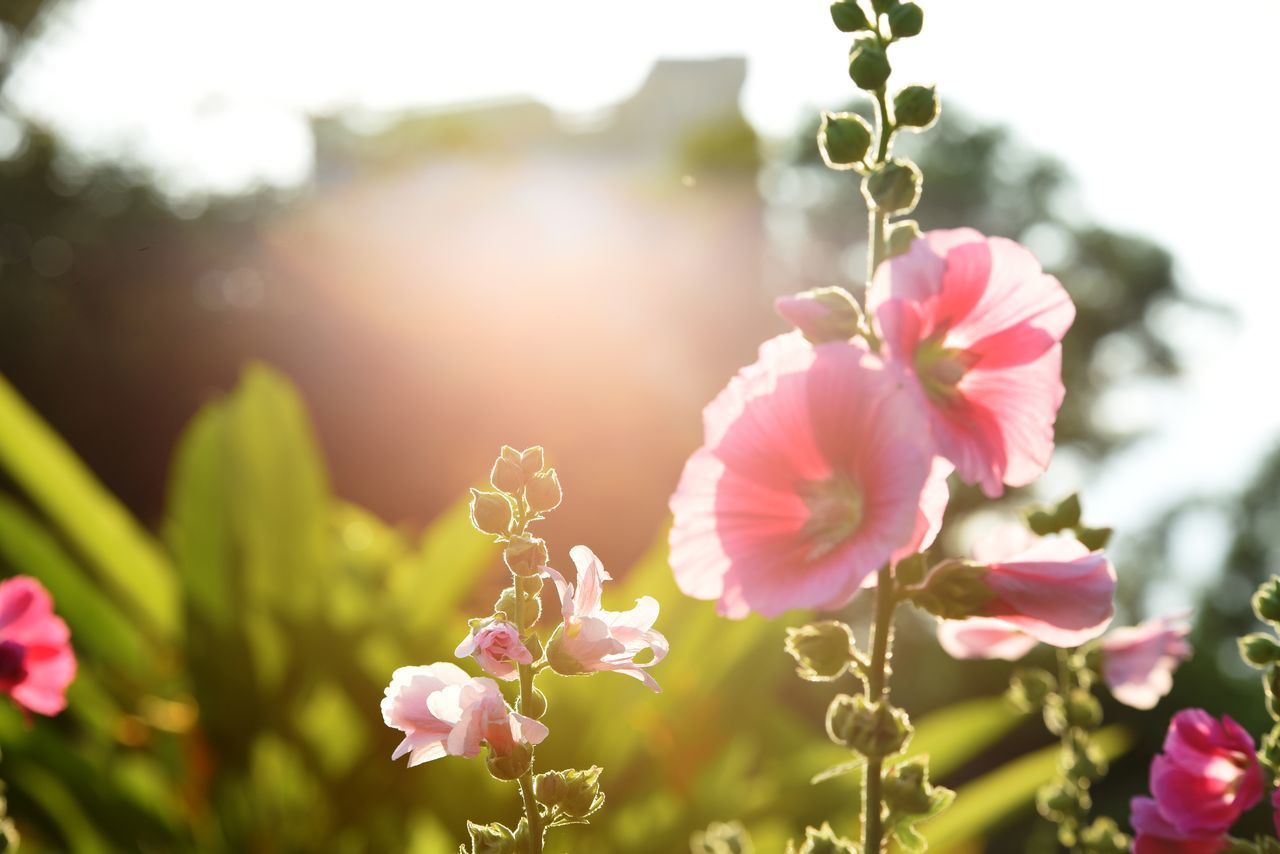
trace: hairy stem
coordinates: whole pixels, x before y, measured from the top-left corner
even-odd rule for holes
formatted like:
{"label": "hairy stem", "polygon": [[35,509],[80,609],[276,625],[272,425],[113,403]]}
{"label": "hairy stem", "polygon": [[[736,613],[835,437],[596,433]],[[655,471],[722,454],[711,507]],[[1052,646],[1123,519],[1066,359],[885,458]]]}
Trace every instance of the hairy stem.
{"label": "hairy stem", "polygon": [[[543,827],[533,786],[534,768],[533,749],[530,745],[531,756],[529,769],[520,777],[518,781],[529,830],[531,854],[543,854]],[[523,643],[527,633],[524,599],[525,592],[522,578],[512,575],[516,593],[514,600],[514,618],[518,635]],[[519,698],[518,711],[523,713],[534,693],[533,681],[534,673],[532,664],[518,664],[519,684]],[[521,496],[514,526],[518,534],[523,534],[527,528],[525,502]]]}
{"label": "hairy stem", "polygon": [[[888,694],[887,669],[892,641],[894,611],[897,603],[891,566],[886,565],[878,573],[875,616],[872,628],[872,656],[866,682],[867,699],[874,704],[885,700]],[[864,851],[868,854],[879,854],[883,847],[882,804],[882,787],[883,757],[869,757],[864,774],[863,807]]]}

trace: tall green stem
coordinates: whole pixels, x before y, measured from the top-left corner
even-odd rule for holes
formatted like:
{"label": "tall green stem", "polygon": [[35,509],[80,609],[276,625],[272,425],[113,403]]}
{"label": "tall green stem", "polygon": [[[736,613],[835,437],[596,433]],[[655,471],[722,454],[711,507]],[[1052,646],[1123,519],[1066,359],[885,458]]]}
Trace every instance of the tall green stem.
{"label": "tall green stem", "polygon": [[[534,769],[533,749],[531,745],[531,755],[529,768],[518,780],[525,813],[529,828],[531,854],[543,854],[543,829],[533,784]],[[524,604],[525,592],[523,578],[513,575],[515,590],[514,617],[518,635],[523,643],[528,630]],[[533,696],[533,665],[520,663],[518,667],[519,681],[519,711],[524,712]],[[524,534],[527,525],[525,502],[521,496],[514,526],[518,534]]]}
{"label": "tall green stem", "polygon": [[[875,618],[872,627],[872,655],[866,681],[866,694],[869,702],[878,703],[887,699],[888,691],[887,671],[892,641],[894,611],[897,603],[891,567],[887,565],[878,572]],[[864,851],[868,854],[879,854],[883,844],[882,789],[883,757],[868,757],[864,775],[863,806]]]}

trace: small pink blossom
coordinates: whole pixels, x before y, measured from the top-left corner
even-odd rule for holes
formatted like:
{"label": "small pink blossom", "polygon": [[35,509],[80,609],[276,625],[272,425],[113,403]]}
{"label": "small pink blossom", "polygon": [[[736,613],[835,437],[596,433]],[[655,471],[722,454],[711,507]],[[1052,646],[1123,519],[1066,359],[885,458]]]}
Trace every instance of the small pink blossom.
{"label": "small pink blossom", "polygon": [[1219,854],[1230,846],[1225,831],[1189,836],[1182,833],[1162,815],[1157,804],[1152,798],[1136,797],[1131,800],[1131,823],[1136,833],[1132,850],[1133,854]]}
{"label": "small pink blossom", "polygon": [[[660,692],[660,687],[646,669],[660,662],[668,653],[668,642],[662,634],[652,629],[659,612],[659,603],[649,595],[637,599],[635,607],[625,612],[604,611],[601,607],[603,582],[612,579],[590,548],[579,545],[570,550],[570,555],[577,569],[577,585],[569,584],[560,573],[549,567],[544,568],[544,576],[552,579],[562,600],[563,622],[548,643],[548,662],[556,672],[566,675],[577,675],[600,671],[615,671],[639,680],[655,692]],[[648,661],[638,662],[635,658],[647,650],[652,654]]]}
{"label": "small pink blossom", "polygon": [[489,618],[475,626],[455,650],[455,655],[460,658],[473,656],[484,670],[492,676],[509,681],[518,677],[518,664],[532,664],[533,656],[520,640],[517,626],[507,621]]}
{"label": "small pink blossom", "polygon": [[937,634],[940,646],[952,657],[958,659],[997,659],[1015,661],[1025,657],[1039,642],[1030,635],[1002,620],[976,617],[962,620],[941,620],[938,625]]}
{"label": "small pink blossom", "polygon": [[[1218,721],[1202,709],[1186,709],[1177,713],[1172,720],[1164,742],[1163,751],[1152,761],[1150,782],[1155,801],[1135,800],[1134,826],[1139,832],[1165,839],[1202,841],[1218,839],[1226,833],[1242,814],[1262,800],[1263,779],[1253,740],[1247,732],[1227,715]],[[1157,830],[1157,817],[1168,827]]]}
{"label": "small pink blossom", "polygon": [[44,715],[55,715],[66,707],[66,690],[76,675],[77,661],[69,641],[69,631],[64,621],[53,613],[51,596],[38,580],[27,576],[17,576],[0,583],[0,691],[9,695],[17,705],[28,711]]}
{"label": "small pink blossom", "polygon": [[1121,702],[1138,709],[1151,709],[1171,690],[1173,673],[1182,661],[1190,657],[1192,649],[1185,639],[1190,630],[1183,616],[1149,620],[1137,626],[1114,629],[1102,638],[1099,645],[1102,659],[1102,674],[1114,697]]}
{"label": "small pink blossom", "polygon": [[757,362],[741,371],[704,410],[704,444],[688,461],[672,500],[671,563],[680,589],[694,598],[718,600],[720,614],[738,619],[752,612],[774,617],[791,608],[837,608],[849,601],[882,564],[912,553],[935,533],[947,500],[945,463],[936,468],[926,419],[904,378],[858,341],[811,345],[795,331],[763,343]]}
{"label": "small pink blossom", "polygon": [[474,758],[483,744],[487,744],[493,754],[503,756],[511,752],[517,742],[538,744],[549,734],[546,725],[508,709],[497,682],[484,677],[473,678],[454,664],[442,662],[424,666],[401,667],[394,672],[381,705],[384,723],[405,733],[405,737],[392,755],[394,760],[408,754],[410,767],[449,755]]}
{"label": "small pink blossom", "polygon": [[903,367],[927,410],[939,453],[954,463],[962,480],[978,484],[989,498],[1001,495],[1004,486],[1028,485],[1046,469],[1054,446],[1053,424],[1065,392],[1061,379],[1061,340],[1075,318],[1075,308],[1056,278],[1045,274],[1031,252],[1018,244],[1002,238],[988,238],[970,229],[928,232],[905,253],[879,266],[866,298],[891,361]]}

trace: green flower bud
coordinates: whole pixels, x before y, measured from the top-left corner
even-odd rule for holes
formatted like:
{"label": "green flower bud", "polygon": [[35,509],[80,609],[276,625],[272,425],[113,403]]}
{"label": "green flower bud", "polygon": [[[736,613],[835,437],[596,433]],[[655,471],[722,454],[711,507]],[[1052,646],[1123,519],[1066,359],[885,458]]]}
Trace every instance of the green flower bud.
{"label": "green flower bud", "polygon": [[514,832],[497,822],[484,825],[474,824],[468,820],[467,829],[471,844],[471,854],[514,854],[516,847],[516,840]]}
{"label": "green flower bud", "polygon": [[891,73],[891,68],[886,54],[878,39],[873,35],[865,35],[857,38],[849,55],[849,75],[858,87],[867,91],[875,91],[884,85]]}
{"label": "green flower bud", "polygon": [[495,461],[490,477],[490,481],[494,488],[509,495],[516,495],[524,485],[525,475],[520,465],[518,452],[508,446],[504,446],[500,455]]}
{"label": "green flower bud", "polygon": [[1087,811],[1090,801],[1087,792],[1070,781],[1058,780],[1041,787],[1037,794],[1037,808],[1041,815],[1050,821],[1061,822],[1074,819],[1077,815]]}
{"label": "green flower bud", "polygon": [[892,225],[888,230],[886,239],[889,258],[897,257],[908,252],[915,241],[922,236],[917,222],[913,220],[903,220]]}
{"label": "green flower bud", "polygon": [[1022,712],[1031,712],[1042,708],[1057,689],[1057,681],[1049,672],[1038,668],[1018,668],[1011,677],[1009,689],[1005,697]]}
{"label": "green flower bud", "polygon": [[921,32],[923,24],[923,11],[920,6],[913,2],[906,2],[896,6],[887,13],[892,36],[896,39],[914,37]]}
{"label": "green flower bud", "polygon": [[818,142],[821,155],[827,166],[836,170],[856,169],[863,161],[871,145],[872,131],[865,119],[855,113],[833,113],[823,112],[818,137]]}
{"label": "green flower bud", "polygon": [[564,625],[557,625],[546,645],[546,655],[547,663],[553,671],[562,676],[574,676],[589,675],[592,671],[588,670],[572,655],[564,650]]}
{"label": "green flower bud", "polygon": [[863,695],[851,696],[842,694],[835,697],[829,707],[826,720],[828,734],[833,741],[870,758],[882,758],[900,751],[908,741],[911,733],[910,725],[905,712],[892,706],[887,702],[870,704]]}
{"label": "green flower bud", "polygon": [[562,492],[556,471],[552,468],[534,475],[529,481],[526,487],[526,498],[531,509],[536,513],[548,512],[558,507],[562,499]]}
{"label": "green flower bud", "polygon": [[489,772],[495,779],[509,781],[516,780],[529,770],[532,764],[533,756],[533,748],[525,742],[515,742],[509,752],[499,754],[490,749],[486,761]]}
{"label": "green flower bud", "polygon": [[[523,620],[526,628],[536,625],[541,615],[542,600],[535,594],[525,592],[522,596],[521,604]],[[517,591],[515,587],[508,587],[502,591],[494,606],[495,615],[501,613],[509,620],[513,620],[515,615]]]}
{"label": "green flower bud", "polygon": [[512,538],[503,551],[503,560],[513,574],[519,576],[536,576],[547,563],[549,559],[546,545],[543,540],[526,534]]}
{"label": "green flower bud", "polygon": [[897,127],[923,129],[932,125],[939,114],[940,106],[935,86],[910,85],[899,91],[894,98],[893,105],[894,120]]}
{"label": "green flower bud", "polygon": [[1253,633],[1238,639],[1239,652],[1243,660],[1252,667],[1262,669],[1280,660],[1280,645],[1273,636],[1263,633]]}
{"label": "green flower bud", "polygon": [[801,331],[805,338],[815,344],[830,341],[846,341],[858,334],[862,324],[861,310],[848,292],[838,287],[827,287],[779,297],[775,301],[775,310],[779,316]]}
{"label": "green flower bud", "polygon": [[872,7],[877,16],[888,13],[899,4],[899,0],[871,0]]}
{"label": "green flower bud", "polygon": [[549,808],[554,808],[563,801],[568,792],[568,785],[562,772],[554,771],[536,775],[534,782],[535,797],[538,801]]}
{"label": "green flower bud", "polygon": [[1097,819],[1080,833],[1080,841],[1087,854],[1127,854],[1132,844],[1130,837],[1121,831],[1113,819],[1103,817]]}
{"label": "green flower bud", "polygon": [[805,840],[798,850],[798,854],[854,854],[858,850],[855,844],[835,834],[829,823],[824,822],[821,828],[806,827]]}
{"label": "green flower bud", "polygon": [[1075,531],[1077,539],[1091,551],[1097,551],[1103,549],[1107,544],[1113,532],[1109,527],[1096,528],[1082,527],[1077,527]]}
{"label": "green flower bud", "polygon": [[1046,727],[1052,735],[1061,735],[1066,732],[1070,725],[1067,717],[1066,704],[1062,697],[1055,693],[1046,698],[1042,711],[1043,719]]}
{"label": "green flower bud", "polygon": [[599,778],[603,769],[597,766],[584,770],[568,770],[563,772],[567,789],[561,801],[561,810],[571,817],[580,818],[588,816],[599,809],[603,804],[604,797],[599,788]]}
{"label": "green flower bud", "polygon": [[893,813],[909,815],[921,815],[929,812],[933,804],[932,787],[929,783],[926,757],[916,757],[893,767],[884,778],[883,787],[883,794],[885,802]]}
{"label": "green flower bud", "polygon": [[1094,728],[1101,723],[1103,714],[1101,704],[1093,694],[1085,690],[1077,688],[1072,690],[1066,700],[1065,706],[1067,721],[1070,726],[1086,729]]}
{"label": "green flower bud", "polygon": [[981,615],[986,604],[994,595],[984,581],[988,571],[985,567],[960,561],[952,560],[935,567],[926,577],[922,587],[909,594],[910,600],[917,606],[942,619],[962,619]]}
{"label": "green flower bud", "polygon": [[1065,777],[1082,785],[1101,778],[1106,774],[1107,764],[1105,756],[1091,741],[1085,732],[1077,732],[1071,740],[1071,744],[1063,746],[1059,759],[1059,765]]}
{"label": "green flower bud", "polygon": [[544,449],[540,446],[533,446],[520,453],[520,464],[526,476],[526,479],[530,478],[542,471],[544,467]]}
{"label": "green flower bud", "polygon": [[504,537],[508,534],[512,518],[512,508],[508,499],[500,493],[480,491],[472,488],[471,493],[470,513],[473,526],[483,533]]}
{"label": "green flower bud", "polygon": [[855,660],[854,639],[852,631],[846,624],[836,621],[825,621],[797,627],[788,628],[784,648],[796,661],[798,674],[807,681],[831,681],[843,675]]}
{"label": "green flower bud", "polygon": [[1259,619],[1280,626],[1280,577],[1272,576],[1272,578],[1262,584],[1255,594],[1252,600],[1253,608]]}
{"label": "green flower bud", "polygon": [[879,166],[875,171],[868,174],[863,180],[862,191],[868,204],[887,214],[908,213],[916,206],[920,196],[923,178],[919,168],[911,161],[894,159]]}
{"label": "green flower bud", "polygon": [[1280,771],[1280,724],[1278,724],[1262,738],[1261,745],[1258,755],[1260,762],[1274,772]]}
{"label": "green flower bud", "polygon": [[705,831],[694,832],[689,843],[693,854],[753,854],[754,846],[748,833],[741,823],[733,821],[731,822],[712,822]]}
{"label": "green flower bud", "polygon": [[544,693],[540,689],[534,688],[532,693],[523,696],[519,701],[519,713],[536,720],[542,718],[547,708],[547,700]]}
{"label": "green flower bud", "polygon": [[838,0],[830,5],[830,11],[833,23],[842,32],[854,32],[869,29],[870,23],[861,7],[853,0]]}

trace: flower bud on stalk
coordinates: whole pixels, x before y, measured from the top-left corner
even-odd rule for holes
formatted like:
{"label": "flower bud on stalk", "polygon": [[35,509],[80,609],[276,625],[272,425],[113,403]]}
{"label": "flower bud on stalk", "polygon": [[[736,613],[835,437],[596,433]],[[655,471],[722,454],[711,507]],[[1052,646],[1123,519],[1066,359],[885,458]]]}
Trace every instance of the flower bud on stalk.
{"label": "flower bud on stalk", "polygon": [[863,195],[869,205],[887,214],[905,214],[914,209],[919,200],[923,179],[920,170],[912,161],[894,159],[883,164],[864,178],[862,186]]}
{"label": "flower bud on stalk", "polygon": [[474,527],[483,533],[498,536],[506,536],[509,532],[512,519],[512,508],[509,500],[500,493],[488,492],[472,489],[470,509],[471,521]]}
{"label": "flower bud on stalk", "polygon": [[857,168],[863,161],[870,147],[872,139],[872,131],[865,119],[854,113],[829,113],[823,112],[818,137],[819,149],[824,161],[829,168],[843,171]]}
{"label": "flower bud on stalk", "polygon": [[916,757],[908,761],[898,764],[886,775],[884,782],[884,800],[892,811],[899,814],[920,815],[928,812],[933,804],[932,787],[929,783],[927,766],[925,757]]}
{"label": "flower bud on stalk", "polygon": [[1070,726],[1088,729],[1097,727],[1102,721],[1102,709],[1100,703],[1094,695],[1086,690],[1077,688],[1071,691],[1066,700],[1065,705],[1067,722]]}
{"label": "flower bud on stalk", "polygon": [[542,539],[527,535],[514,536],[503,550],[503,560],[513,574],[522,577],[536,577],[548,561],[548,551],[545,543]]}
{"label": "flower bud on stalk", "polygon": [[511,781],[516,780],[530,769],[533,759],[533,748],[525,742],[513,742],[509,748],[499,751],[491,749],[486,760],[487,767],[493,777],[500,780]]}
{"label": "flower bud on stalk", "polygon": [[534,475],[529,481],[526,487],[526,499],[531,509],[536,513],[548,512],[555,509],[562,501],[562,492],[556,471],[552,468]]}
{"label": "flower bud on stalk", "polygon": [[541,719],[545,713],[547,708],[547,700],[544,693],[540,689],[534,688],[532,693],[521,698],[518,711],[522,714],[527,716],[536,720]]}
{"label": "flower bud on stalk", "polygon": [[1041,669],[1028,669],[1018,668],[1012,676],[1006,697],[1015,707],[1024,712],[1031,712],[1042,708],[1057,688],[1057,681],[1050,673]]}
{"label": "flower bud on stalk", "polygon": [[780,316],[802,332],[806,339],[815,344],[831,341],[846,341],[857,334],[862,324],[862,313],[850,294],[841,287],[824,287],[777,298],[775,302],[775,310]]}
{"label": "flower bud on stalk", "polygon": [[1240,655],[1246,663],[1253,667],[1261,669],[1280,661],[1280,646],[1272,636],[1262,633],[1254,633],[1238,639]]}
{"label": "flower bud on stalk", "polygon": [[474,824],[468,820],[467,829],[471,844],[471,854],[513,854],[516,850],[516,838],[514,832],[497,822],[485,825]]}
{"label": "flower bud on stalk", "polygon": [[518,453],[504,445],[502,453],[495,461],[490,477],[490,483],[498,490],[509,495],[516,495],[525,484],[525,474],[520,465]]}
{"label": "flower bud on stalk", "polygon": [[784,650],[796,660],[799,676],[809,681],[832,681],[845,673],[856,660],[852,630],[846,624],[836,621],[825,621],[798,627],[788,627]]}
{"label": "flower bud on stalk", "polygon": [[1097,819],[1080,833],[1080,841],[1085,850],[1091,854],[1125,854],[1130,851],[1132,841],[1129,836],[1121,831],[1113,819],[1102,817]]}
{"label": "flower bud on stalk", "polygon": [[1259,587],[1252,600],[1253,608],[1259,619],[1280,626],[1280,577],[1273,577]]}
{"label": "flower bud on stalk", "polygon": [[[535,594],[531,594],[526,590],[521,601],[525,626],[529,629],[536,624],[541,614],[541,598]],[[503,590],[494,606],[495,614],[501,613],[508,619],[514,618],[517,592],[515,587],[508,587]]]}
{"label": "flower bud on stalk", "polygon": [[[922,236],[917,222],[913,220],[903,220],[892,225],[887,231],[887,257],[892,258],[904,254],[910,250],[912,244]],[[917,583],[923,576],[922,572],[919,577],[908,583]],[[921,569],[923,570],[923,561],[921,561]]]}
{"label": "flower bud on stalk", "polygon": [[830,5],[830,11],[833,23],[842,32],[849,33],[869,29],[870,23],[862,8],[853,0],[838,0]]}
{"label": "flower bud on stalk", "polygon": [[542,471],[544,467],[544,449],[540,446],[533,446],[520,453],[519,463],[524,472],[527,480]]}
{"label": "flower bud on stalk", "polygon": [[893,101],[894,120],[897,127],[923,130],[932,125],[937,118],[940,110],[939,100],[934,86],[910,85],[899,91]]}
{"label": "flower bud on stalk", "polygon": [[902,749],[910,738],[910,726],[904,711],[894,708],[886,702],[871,704],[862,695],[854,696],[841,694],[835,697],[829,707],[827,717],[828,734],[833,741],[870,758],[882,758],[897,752]]}
{"label": "flower bud on stalk", "polygon": [[585,817],[598,810],[603,803],[604,796],[599,789],[599,778],[603,769],[597,766],[593,766],[585,770],[569,770],[564,772],[566,790],[560,805],[563,812],[572,817],[578,818]]}
{"label": "flower bud on stalk", "polygon": [[888,12],[889,25],[894,39],[914,37],[921,32],[923,24],[923,11],[920,6],[913,2],[908,2],[897,5]]}
{"label": "flower bud on stalk", "polygon": [[568,791],[568,786],[563,772],[554,771],[537,775],[534,785],[536,798],[540,803],[549,808],[555,808],[562,802]]}
{"label": "flower bud on stalk", "polygon": [[864,35],[857,38],[849,55],[849,75],[858,87],[867,91],[875,91],[884,85],[891,73],[891,68],[886,54],[878,38],[873,35]]}

